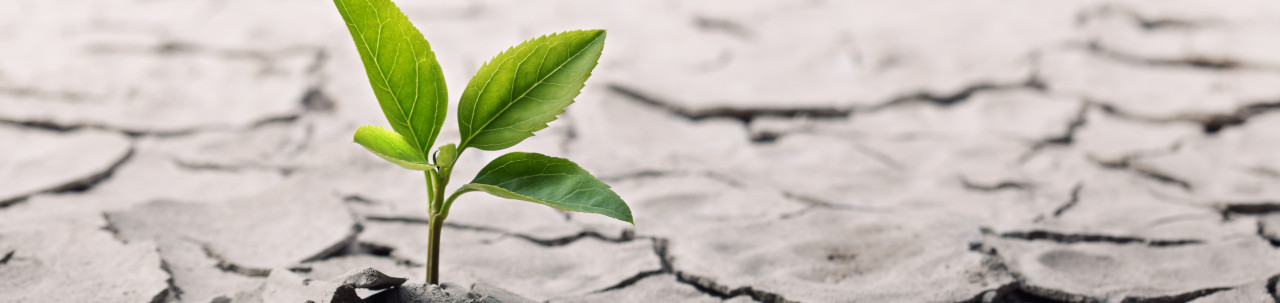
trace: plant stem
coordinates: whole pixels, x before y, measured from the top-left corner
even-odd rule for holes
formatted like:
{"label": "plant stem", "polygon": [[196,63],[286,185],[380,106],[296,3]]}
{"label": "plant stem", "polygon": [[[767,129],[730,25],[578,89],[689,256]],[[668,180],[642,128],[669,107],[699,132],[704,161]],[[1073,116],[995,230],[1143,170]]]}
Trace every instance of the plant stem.
{"label": "plant stem", "polygon": [[436,198],[436,191],[444,190],[437,187],[437,176],[435,170],[428,170],[424,172],[428,198],[429,208],[428,219],[435,215],[434,214],[438,212],[438,206]]}
{"label": "plant stem", "polygon": [[447,211],[442,207],[444,202],[444,191],[449,179],[449,175],[452,170],[448,167],[441,167],[438,171],[432,170],[428,170],[426,175],[430,207],[429,222],[427,267],[426,284],[439,284],[439,258],[441,235],[444,221],[447,216]]}
{"label": "plant stem", "polygon": [[433,284],[439,284],[439,262],[440,240],[444,218],[443,216],[433,215],[430,220],[430,227],[428,236],[429,246],[427,265],[427,270],[426,283],[430,285]]}

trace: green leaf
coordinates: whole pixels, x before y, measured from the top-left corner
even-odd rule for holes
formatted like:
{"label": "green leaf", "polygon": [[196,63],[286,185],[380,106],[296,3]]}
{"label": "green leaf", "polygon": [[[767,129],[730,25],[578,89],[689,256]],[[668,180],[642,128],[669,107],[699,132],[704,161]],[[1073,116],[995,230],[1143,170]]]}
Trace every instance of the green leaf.
{"label": "green leaf", "polygon": [[535,38],[502,52],[482,66],[470,81],[463,94],[458,109],[458,118],[462,141],[458,148],[474,147],[484,150],[498,150],[510,147],[531,136],[535,131],[543,129],[571,104],[584,85],[602,52],[605,35],[605,30],[582,30],[565,32]]}
{"label": "green leaf", "polygon": [[397,133],[380,127],[366,125],[357,129],[354,136],[354,141],[364,147],[371,152],[388,161],[408,169],[415,170],[427,170],[435,167],[428,163],[424,155],[416,150],[404,137]]}
{"label": "green leaf", "polygon": [[569,160],[535,153],[512,152],[495,159],[480,171],[472,182],[463,186],[459,191],[483,191],[499,197],[544,204],[561,210],[602,214],[620,220],[634,224],[629,207],[609,186]]}
{"label": "green leaf", "polygon": [[444,145],[439,148],[435,157],[435,163],[440,166],[447,167],[452,167],[458,155],[457,152],[456,145],[451,143],[451,144]]}
{"label": "green leaf", "polygon": [[400,134],[423,155],[428,154],[442,126],[447,110],[447,93],[442,71],[427,41],[402,12],[390,0],[334,0],[339,12],[345,21],[355,43],[376,97],[393,130]]}

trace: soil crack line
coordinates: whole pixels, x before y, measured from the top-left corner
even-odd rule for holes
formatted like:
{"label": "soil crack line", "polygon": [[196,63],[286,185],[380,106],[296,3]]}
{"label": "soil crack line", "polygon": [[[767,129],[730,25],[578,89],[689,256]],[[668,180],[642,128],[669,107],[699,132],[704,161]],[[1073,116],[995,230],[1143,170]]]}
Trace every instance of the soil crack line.
{"label": "soil crack line", "polygon": [[1224,220],[1229,219],[1235,215],[1263,215],[1280,212],[1280,203],[1267,201],[1261,202],[1235,202],[1222,204],[1218,207],[1224,219]]}
{"label": "soil crack line", "polygon": [[209,244],[193,239],[186,239],[198,245],[199,245],[207,257],[216,261],[216,267],[226,272],[252,277],[267,277],[272,269],[245,267],[234,263],[226,259],[215,251]]}
{"label": "soil crack line", "polygon": [[1069,200],[1058,208],[1053,212],[1053,217],[1059,217],[1066,211],[1073,207],[1078,203],[1080,199],[1079,195],[1083,187],[1083,183],[1079,183],[1075,185],[1071,191]]}
{"label": "soil crack line", "polygon": [[[1007,271],[1014,278],[1014,282],[989,290],[961,303],[974,303],[983,302],[1006,303],[1036,302],[1057,303],[1077,302],[1092,303],[1114,302],[1104,298],[1097,298],[1056,289],[1039,286],[1027,282],[1027,278],[1018,272]],[[1227,287],[1225,288],[1215,288],[1199,289],[1184,293],[1157,297],[1125,297],[1119,302],[1126,303],[1184,303],[1221,291],[1232,289]],[[1002,270],[1008,270],[1004,259],[995,248],[985,243],[985,238],[983,241],[971,244],[970,249],[984,254],[992,260],[994,269],[997,265]],[[988,235],[993,234],[990,230],[982,227],[981,232]],[[1153,241],[1147,241],[1148,245],[1157,246],[1168,246],[1166,245],[1158,245]],[[1280,278],[1279,274],[1272,279]]]}
{"label": "soil crack line", "polygon": [[1014,181],[1003,181],[993,184],[981,184],[973,182],[962,176],[959,176],[958,178],[962,186],[967,189],[985,192],[994,192],[1007,190],[1022,191],[1030,191],[1034,189],[1034,186],[1030,183]]}
{"label": "soil crack line", "polygon": [[[462,224],[454,222],[445,222],[444,226],[449,228],[500,234],[506,236],[517,238],[545,247],[556,247],[569,245],[579,240],[587,238],[592,238],[601,241],[612,243],[623,243],[630,242],[637,239],[633,230],[628,229],[623,231],[617,236],[608,236],[592,230],[581,231],[576,234],[552,238],[543,238],[507,231],[502,229],[484,226]],[[385,216],[366,216],[365,219],[370,221],[385,222],[394,222],[412,224],[429,224],[429,220],[425,218],[411,217]]]}
{"label": "soil crack line", "polygon": [[169,264],[163,257],[163,254],[157,246],[156,252],[161,255],[160,262],[160,269],[165,272],[168,276],[166,280],[168,287],[166,291],[156,296],[160,301],[153,299],[153,302],[161,302],[171,293],[173,294],[174,298],[180,301],[184,292],[174,281],[173,273]]}
{"label": "soil crack line", "polygon": [[288,176],[300,169],[296,167],[253,164],[251,163],[241,164],[224,164],[208,162],[200,162],[186,161],[175,157],[171,159],[176,166],[183,169],[193,171],[215,171],[235,173],[247,170],[272,171],[283,176]]}
{"label": "soil crack line", "polygon": [[10,250],[10,251],[6,253],[3,257],[0,257],[0,265],[4,265],[8,263],[12,258],[16,252],[16,250]]}
{"label": "soil crack line", "polygon": [[[1064,244],[1083,243],[1103,243],[1126,244],[1142,244],[1154,247],[1163,247],[1201,244],[1205,241],[1193,239],[1178,239],[1160,240],[1126,236],[1118,236],[1098,234],[1073,234],[1039,230],[1033,230],[1029,231],[1014,231],[999,233],[998,236],[1002,238],[1030,241],[1050,241]],[[984,230],[984,233],[993,234],[990,230]]]}
{"label": "soil crack line", "polygon": [[[721,299],[727,299],[744,295],[749,297],[758,302],[771,303],[792,303],[797,301],[789,300],[776,293],[755,289],[749,286],[740,287],[731,289],[727,286],[718,283],[709,278],[699,276],[680,271],[674,268],[675,257],[669,254],[670,241],[664,238],[652,237],[654,253],[658,255],[662,268],[655,273],[645,272],[639,274],[635,277],[637,282],[645,276],[670,273],[676,276],[678,282],[692,286],[700,292]],[[613,289],[625,287],[629,285],[615,285]]]}
{"label": "soil crack line", "polygon": [[1280,110],[1280,101],[1272,100],[1252,100],[1257,102],[1251,102],[1247,105],[1241,106],[1226,114],[1214,114],[1210,113],[1194,114],[1186,114],[1173,117],[1146,117],[1127,112],[1101,101],[1095,103],[1103,112],[1122,119],[1146,123],[1168,123],[1185,122],[1199,124],[1202,128],[1203,133],[1210,135],[1215,134],[1224,129],[1243,125],[1256,116],[1274,111]]}
{"label": "soil crack line", "polygon": [[1131,159],[1125,159],[1118,162],[1105,162],[1094,159],[1089,159],[1093,162],[1105,168],[1129,171],[1152,180],[1179,187],[1188,192],[1193,191],[1193,187],[1188,181],[1182,180],[1147,167],[1138,165],[1133,165]]}
{"label": "soil crack line", "polygon": [[672,114],[694,121],[710,118],[731,118],[748,124],[754,119],[760,117],[775,117],[796,118],[800,117],[815,118],[845,119],[854,111],[850,109],[833,108],[825,107],[801,108],[742,108],[716,107],[705,109],[688,109],[656,98],[620,84],[612,83],[607,86],[610,90],[636,102],[656,107]]}

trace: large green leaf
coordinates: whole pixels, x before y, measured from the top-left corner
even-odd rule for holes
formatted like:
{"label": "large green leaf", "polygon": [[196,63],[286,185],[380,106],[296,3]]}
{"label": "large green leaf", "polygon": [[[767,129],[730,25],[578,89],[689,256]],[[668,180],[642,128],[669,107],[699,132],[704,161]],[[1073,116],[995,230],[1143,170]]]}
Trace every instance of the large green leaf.
{"label": "large green leaf", "polygon": [[512,152],[495,159],[480,171],[472,182],[463,186],[460,190],[469,191],[482,191],[501,197],[543,204],[562,210],[602,214],[620,220],[634,224],[630,209],[625,203],[609,186],[569,160],[535,153]]}
{"label": "large green leaf", "polygon": [[390,0],[333,0],[345,22],[355,43],[376,97],[393,130],[403,135],[410,144],[423,155],[428,154],[442,126],[447,110],[447,93],[442,72],[427,41],[402,12]]}
{"label": "large green leaf", "polygon": [[458,109],[458,118],[461,136],[459,148],[474,147],[485,150],[498,150],[510,147],[533,135],[535,131],[542,129],[568,106],[579,93],[601,54],[605,37],[605,30],[580,30],[548,35],[529,40],[499,54],[482,66],[470,81],[463,94]]}
{"label": "large green leaf", "polygon": [[355,131],[354,141],[373,153],[386,160],[405,168],[415,170],[427,170],[435,167],[426,161],[426,157],[407,141],[398,133],[375,126],[362,126]]}

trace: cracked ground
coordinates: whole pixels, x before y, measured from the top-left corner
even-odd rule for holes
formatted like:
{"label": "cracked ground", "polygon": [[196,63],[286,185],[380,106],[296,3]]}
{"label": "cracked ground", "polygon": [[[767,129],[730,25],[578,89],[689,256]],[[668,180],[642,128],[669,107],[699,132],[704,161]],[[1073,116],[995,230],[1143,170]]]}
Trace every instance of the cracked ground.
{"label": "cracked ground", "polygon": [[[1275,302],[1280,270],[1280,4],[1269,1],[586,1],[399,1],[433,46],[455,101],[479,65],[499,51],[531,36],[582,27],[610,30],[601,63],[575,104],[546,130],[512,149],[568,157],[607,182],[630,204],[637,224],[479,195],[466,196],[454,206],[442,240],[442,280],[465,285],[482,282],[540,302]],[[322,280],[361,266],[422,282],[427,251],[426,196],[421,175],[384,162],[350,141],[358,125],[385,123],[340,16],[327,0],[72,0],[46,1],[0,0],[0,302],[258,302],[273,269]],[[471,150],[460,159],[456,179],[464,180],[500,153]],[[458,141],[452,118],[439,141]]]}

